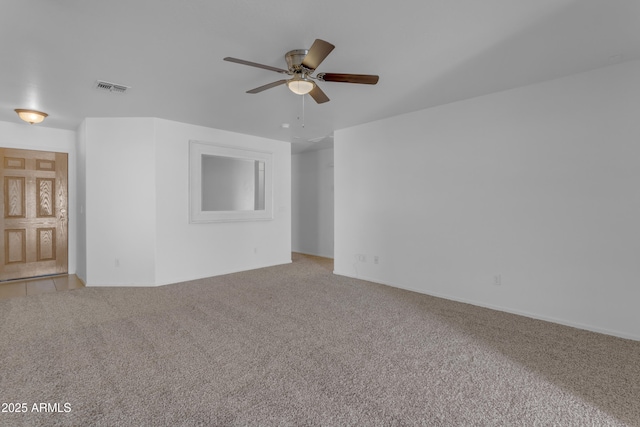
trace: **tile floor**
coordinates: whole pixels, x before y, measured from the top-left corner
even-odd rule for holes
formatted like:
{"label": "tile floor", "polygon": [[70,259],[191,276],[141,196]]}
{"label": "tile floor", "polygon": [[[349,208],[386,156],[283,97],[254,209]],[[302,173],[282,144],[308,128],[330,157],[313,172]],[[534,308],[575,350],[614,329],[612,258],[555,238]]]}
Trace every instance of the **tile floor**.
{"label": "tile floor", "polygon": [[44,293],[71,290],[84,287],[84,284],[78,279],[76,275],[66,275],[52,276],[12,281],[0,282],[0,299],[35,295]]}

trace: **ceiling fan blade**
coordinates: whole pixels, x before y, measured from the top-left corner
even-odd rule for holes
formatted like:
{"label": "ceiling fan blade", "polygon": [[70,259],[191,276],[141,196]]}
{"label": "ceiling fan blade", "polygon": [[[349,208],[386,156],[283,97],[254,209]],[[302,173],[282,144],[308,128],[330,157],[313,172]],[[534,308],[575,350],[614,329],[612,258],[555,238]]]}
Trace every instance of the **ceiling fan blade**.
{"label": "ceiling fan blade", "polygon": [[284,74],[289,74],[289,71],[275,67],[273,67],[266,65],[253,62],[230,57],[224,57],[223,60],[240,64],[245,65],[251,66],[276,72]]}
{"label": "ceiling fan blade", "polygon": [[316,77],[320,80],[330,82],[339,82],[350,83],[367,84],[374,85],[379,81],[379,76],[375,75],[355,74],[333,73],[319,73]]}
{"label": "ceiling fan blade", "polygon": [[318,87],[320,86],[315,85],[313,89],[309,92],[309,95],[313,98],[315,102],[319,104],[327,102],[330,100],[326,94]]}
{"label": "ceiling fan blade", "polygon": [[308,69],[315,70],[320,64],[329,54],[335,47],[334,45],[325,41],[320,39],[316,39],[303,60],[302,65]]}
{"label": "ceiling fan blade", "polygon": [[255,94],[263,91],[280,85],[284,84],[289,80],[283,79],[285,80],[281,80],[261,86],[248,91],[245,93]]}

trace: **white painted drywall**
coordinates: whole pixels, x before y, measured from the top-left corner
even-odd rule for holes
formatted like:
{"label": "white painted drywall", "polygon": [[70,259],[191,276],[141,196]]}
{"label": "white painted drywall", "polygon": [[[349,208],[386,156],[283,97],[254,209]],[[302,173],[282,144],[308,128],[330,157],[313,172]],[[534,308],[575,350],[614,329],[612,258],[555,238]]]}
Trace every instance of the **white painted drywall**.
{"label": "white painted drywall", "polygon": [[75,213],[77,218],[77,243],[76,274],[86,285],[87,279],[86,235],[86,123],[84,120],[76,131],[76,162],[75,166],[77,179],[77,187],[75,196],[77,200]]}
{"label": "white painted drywall", "polygon": [[[290,144],[272,140],[153,118],[87,118],[79,130],[86,176],[86,229],[87,285],[115,285],[154,286],[291,262],[290,207]],[[269,221],[254,221],[196,224],[189,224],[189,140],[214,142],[246,149],[272,152],[274,165],[273,189],[274,205],[274,219]]]}
{"label": "white painted drywall", "polygon": [[87,118],[84,122],[84,166],[85,170],[86,286],[151,286],[155,285],[155,259],[156,245],[155,232],[156,216],[155,205],[156,187],[155,176],[156,166],[154,152],[154,118]]}
{"label": "white painted drywall", "polygon": [[76,273],[77,243],[77,204],[76,191],[77,186],[76,165],[76,133],[72,131],[49,128],[44,125],[31,125],[23,123],[0,122],[0,147],[68,153],[68,256],[68,270],[71,274]]}
{"label": "white painted drywall", "polygon": [[334,150],[331,148],[292,155],[292,251],[332,258],[334,254]]}
{"label": "white painted drywall", "polygon": [[420,111],[335,132],[335,272],[431,294],[629,338],[640,339],[640,190],[640,61],[633,61],[555,80]]}
{"label": "white painted drywall", "polygon": [[[156,199],[156,283],[163,284],[212,276],[291,262],[291,152],[289,143],[155,118],[155,157],[157,167],[155,171]],[[243,149],[273,152],[273,220],[189,224],[189,140],[217,143]]]}

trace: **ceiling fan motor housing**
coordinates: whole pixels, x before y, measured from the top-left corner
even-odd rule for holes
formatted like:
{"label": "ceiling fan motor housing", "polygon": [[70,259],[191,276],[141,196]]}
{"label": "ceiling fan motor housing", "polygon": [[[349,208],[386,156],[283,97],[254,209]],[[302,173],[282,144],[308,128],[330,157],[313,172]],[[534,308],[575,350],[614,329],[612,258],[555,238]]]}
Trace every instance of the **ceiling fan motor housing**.
{"label": "ceiling fan motor housing", "polygon": [[302,66],[302,62],[308,53],[308,49],[299,49],[290,51],[285,54],[285,59],[287,63],[288,67],[291,72],[302,72],[304,67]]}

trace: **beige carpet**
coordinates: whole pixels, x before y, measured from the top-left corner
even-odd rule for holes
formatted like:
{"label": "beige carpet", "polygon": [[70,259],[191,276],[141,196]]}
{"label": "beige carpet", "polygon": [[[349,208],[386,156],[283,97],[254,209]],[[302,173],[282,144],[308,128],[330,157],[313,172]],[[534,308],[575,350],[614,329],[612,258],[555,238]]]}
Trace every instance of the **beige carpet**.
{"label": "beige carpet", "polygon": [[316,258],[297,255],[292,264],[150,289],[90,288],[0,301],[0,399],[5,410],[25,402],[26,413],[0,413],[1,426],[75,425],[82,426],[336,425],[513,426],[593,426],[640,425],[640,342],[615,338],[333,275],[330,266]]}

